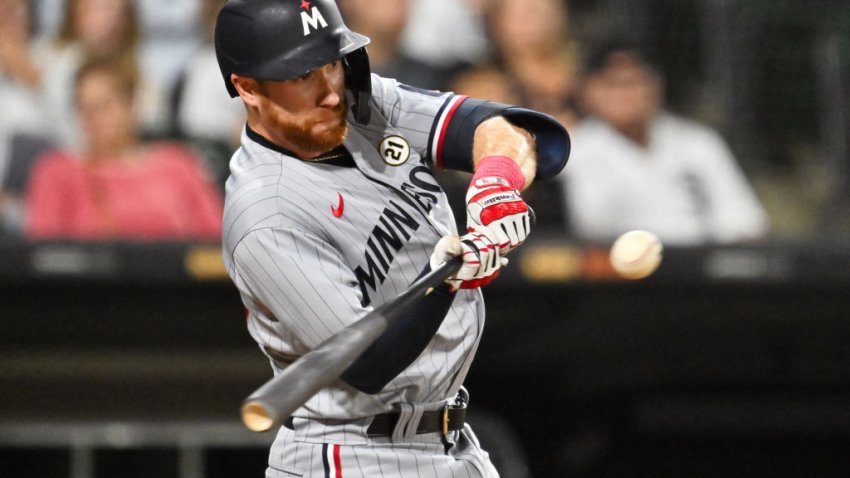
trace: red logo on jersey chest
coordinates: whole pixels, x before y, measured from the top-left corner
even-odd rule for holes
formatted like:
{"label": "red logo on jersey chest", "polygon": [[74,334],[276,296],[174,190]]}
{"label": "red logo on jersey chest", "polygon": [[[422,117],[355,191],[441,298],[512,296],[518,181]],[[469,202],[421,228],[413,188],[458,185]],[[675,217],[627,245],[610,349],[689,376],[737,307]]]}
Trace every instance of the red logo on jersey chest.
{"label": "red logo on jersey chest", "polygon": [[344,207],[344,200],[341,194],[342,193],[338,193],[338,205],[336,206],[331,205],[331,211],[335,218],[339,218],[343,215]]}

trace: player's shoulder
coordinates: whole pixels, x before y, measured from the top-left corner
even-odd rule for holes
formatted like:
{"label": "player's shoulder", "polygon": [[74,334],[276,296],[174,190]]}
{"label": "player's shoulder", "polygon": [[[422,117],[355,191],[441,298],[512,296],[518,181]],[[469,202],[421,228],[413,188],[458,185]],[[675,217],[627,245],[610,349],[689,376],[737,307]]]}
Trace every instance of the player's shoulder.
{"label": "player's shoulder", "polygon": [[371,77],[372,83],[372,108],[385,109],[389,106],[395,106],[402,102],[411,104],[419,102],[424,103],[442,103],[454,96],[454,93],[422,88],[417,86],[404,83],[392,78],[383,77],[373,73]]}
{"label": "player's shoulder", "polygon": [[333,176],[324,171],[318,171],[323,166],[303,162],[257,145],[243,144],[231,162],[231,173],[225,185],[225,198],[224,221],[226,229],[225,239],[235,243],[252,231],[265,228],[291,228],[309,230],[316,227],[315,215],[319,208],[327,205],[328,198],[320,194],[333,186]]}

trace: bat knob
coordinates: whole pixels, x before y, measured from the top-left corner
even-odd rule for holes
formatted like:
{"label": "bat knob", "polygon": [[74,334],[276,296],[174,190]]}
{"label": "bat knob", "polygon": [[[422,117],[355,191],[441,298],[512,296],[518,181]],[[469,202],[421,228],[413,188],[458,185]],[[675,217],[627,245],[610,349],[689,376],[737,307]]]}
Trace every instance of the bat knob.
{"label": "bat knob", "polygon": [[255,432],[261,432],[269,430],[275,424],[275,420],[272,416],[269,409],[260,402],[256,401],[247,401],[242,407],[241,414],[243,422],[248,429]]}

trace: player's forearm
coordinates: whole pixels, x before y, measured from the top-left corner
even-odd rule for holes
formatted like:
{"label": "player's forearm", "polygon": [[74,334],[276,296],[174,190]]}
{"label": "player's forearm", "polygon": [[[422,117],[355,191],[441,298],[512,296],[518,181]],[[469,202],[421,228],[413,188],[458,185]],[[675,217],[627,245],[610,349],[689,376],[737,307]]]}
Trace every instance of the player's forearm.
{"label": "player's forearm", "polygon": [[[362,392],[372,394],[378,393],[392,380],[407,368],[423,351],[431,341],[448,313],[454,299],[455,294],[448,291],[445,286],[441,286],[419,301],[416,305],[389,328],[341,375],[342,380]],[[423,275],[431,270],[427,268]]]}
{"label": "player's forearm", "polygon": [[536,174],[537,168],[536,147],[534,137],[527,131],[510,123],[504,117],[496,116],[481,123],[475,131],[473,147],[473,163],[476,168],[481,160],[488,156],[503,156],[511,158],[517,163],[525,179],[523,190],[531,184]]}

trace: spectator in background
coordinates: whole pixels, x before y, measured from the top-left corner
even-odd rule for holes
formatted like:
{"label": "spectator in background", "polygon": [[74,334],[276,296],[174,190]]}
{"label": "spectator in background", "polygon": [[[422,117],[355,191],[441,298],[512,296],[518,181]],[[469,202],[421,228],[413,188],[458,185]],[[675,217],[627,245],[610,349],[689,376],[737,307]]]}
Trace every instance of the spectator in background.
{"label": "spectator in background", "polygon": [[[550,114],[569,129],[577,121],[577,114],[573,104],[579,66],[577,50],[569,35],[566,5],[563,0],[540,0],[533,2],[513,2],[506,0],[481,0],[492,45],[491,60],[456,74],[449,88],[456,93],[509,104],[516,104]],[[524,195],[525,199],[535,209],[538,228],[562,231],[566,222],[560,186],[554,181],[540,183]],[[464,184],[462,178],[440,178],[448,185],[450,202],[454,205],[462,203],[451,190]],[[463,207],[457,213],[457,224],[462,224]]]}
{"label": "spectator in background", "polygon": [[[130,0],[68,0],[62,18],[63,22],[56,37],[40,37],[35,55],[42,68],[42,82],[46,98],[57,113],[55,127],[61,127],[64,144],[77,147],[80,136],[79,125],[75,124],[74,99],[74,79],[80,65],[90,58],[118,57],[128,64],[138,65],[139,28],[134,3]],[[158,134],[169,127],[169,112],[164,93],[146,75],[140,79],[138,113],[144,133]]]}
{"label": "spectator in background", "polygon": [[635,45],[618,41],[603,48],[588,60],[586,77],[580,96],[580,106],[588,116],[572,130],[573,148],[569,165],[561,175],[573,234],[581,240],[607,242],[630,229],[645,229],[655,232],[666,244],[685,245],[746,241],[761,238],[768,232],[768,218],[726,144],[716,132],[704,126],[663,111],[663,79],[646,54]]}
{"label": "spectator in background", "polygon": [[370,65],[372,71],[383,76],[393,78],[409,85],[427,89],[443,90],[447,87],[446,80],[450,75],[450,71],[433,64],[422,62],[407,55],[401,48],[402,35],[409,23],[411,4],[410,0],[384,0],[377,9],[373,0],[340,0],[340,7],[347,24],[354,30],[360,32],[371,39],[368,49]]}
{"label": "spectator in background", "polygon": [[213,37],[216,17],[225,0],[204,0],[201,12],[206,26],[204,43],[199,47],[186,67],[176,85],[175,95],[176,109],[175,114],[180,136],[194,145],[196,149],[202,153],[209,170],[214,173],[217,182],[222,185],[228,174],[228,162],[232,152],[239,146],[241,132],[247,117],[246,111],[241,101],[230,97],[222,80],[214,48]]}
{"label": "spectator in background", "polygon": [[399,47],[410,57],[418,61],[432,66],[441,71],[456,72],[469,66],[486,61],[488,44],[482,16],[482,12],[488,0],[409,0],[411,4],[408,22],[402,34]]}
{"label": "spectator in background", "polygon": [[479,98],[506,104],[519,104],[520,100],[514,84],[511,79],[503,69],[493,64],[483,64],[457,74],[450,83],[450,90],[458,94]]}
{"label": "spectator in background", "polygon": [[48,119],[49,115],[41,98],[41,71],[32,56],[31,37],[32,14],[28,0],[0,0],[0,113],[0,180],[0,233],[18,234],[22,226],[22,200],[23,176],[28,170],[30,158],[22,157],[22,149],[16,146],[25,143],[25,138],[37,136],[47,141],[49,137]]}
{"label": "spectator in background", "polygon": [[[459,73],[453,77],[449,85],[449,90],[461,95],[507,104],[520,104],[513,84],[507,74],[498,66],[491,64],[482,64]],[[470,181],[468,173],[446,169],[436,169],[433,173],[446,192],[453,212],[458,230],[466,230],[466,201],[465,196]],[[555,181],[543,181],[535,183],[535,188],[531,188],[523,192],[523,196],[527,202],[533,206],[537,206],[538,188],[546,189],[546,184]],[[541,226],[539,219],[535,227]]]}
{"label": "spectator in background", "polygon": [[510,79],[522,106],[547,113],[555,117],[568,128],[577,120],[573,102],[579,66],[577,49],[569,35],[567,6],[565,0],[539,0],[531,2],[519,2],[507,0],[489,0],[485,16],[497,60]]}
{"label": "spectator in background", "polygon": [[207,0],[133,0],[138,14],[140,36],[138,47],[139,63],[146,75],[148,81],[155,85],[156,89],[166,95],[172,91],[179,76],[204,40],[204,20],[202,10]]}
{"label": "spectator in background", "polygon": [[158,143],[144,144],[139,140],[134,105],[134,95],[137,81],[134,72],[126,62],[108,58],[91,60],[81,67],[76,77],[75,100],[80,123],[84,132],[83,150],[79,155],[68,150],[48,153],[40,158],[33,171],[27,193],[27,211],[26,232],[32,239],[57,239],[190,240],[219,241],[221,232],[222,198],[191,150],[176,144]]}
{"label": "spectator in background", "polygon": [[52,37],[56,35],[62,21],[61,17],[64,11],[66,0],[29,0],[33,15],[33,24],[34,30],[39,35],[43,35],[47,37]]}

